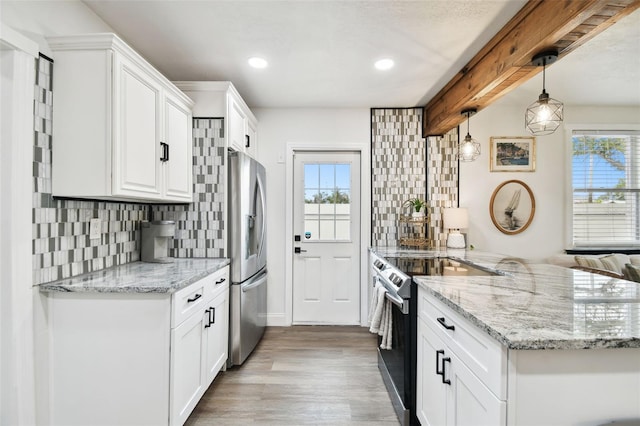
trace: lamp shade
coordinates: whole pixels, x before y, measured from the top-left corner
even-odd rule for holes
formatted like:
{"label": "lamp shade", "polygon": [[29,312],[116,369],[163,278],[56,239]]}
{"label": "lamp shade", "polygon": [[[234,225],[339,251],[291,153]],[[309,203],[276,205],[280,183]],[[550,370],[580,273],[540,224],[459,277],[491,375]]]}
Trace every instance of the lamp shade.
{"label": "lamp shade", "polygon": [[443,214],[444,228],[449,229],[459,229],[468,227],[468,212],[466,208],[443,208]]}

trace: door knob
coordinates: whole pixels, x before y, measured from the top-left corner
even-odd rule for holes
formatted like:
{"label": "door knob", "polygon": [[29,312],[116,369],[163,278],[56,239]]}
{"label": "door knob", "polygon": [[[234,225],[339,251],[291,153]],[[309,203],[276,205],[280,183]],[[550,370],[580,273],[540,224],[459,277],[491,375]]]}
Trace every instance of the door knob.
{"label": "door knob", "polygon": [[299,247],[295,247],[294,249],[294,253],[298,254],[303,252],[307,252],[307,250],[304,250]]}

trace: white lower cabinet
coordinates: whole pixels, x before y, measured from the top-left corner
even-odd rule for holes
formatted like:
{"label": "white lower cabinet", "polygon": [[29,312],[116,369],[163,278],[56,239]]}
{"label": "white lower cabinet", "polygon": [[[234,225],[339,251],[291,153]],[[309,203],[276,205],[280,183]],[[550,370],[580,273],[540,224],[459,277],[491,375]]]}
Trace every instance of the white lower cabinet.
{"label": "white lower cabinet", "polygon": [[228,353],[228,313],[229,267],[225,266],[216,272],[172,294],[144,293],[107,293],[57,292],[47,293],[47,307],[50,338],[49,344],[50,362],[50,424],[55,425],[182,425],[217,374],[225,365]]}
{"label": "white lower cabinet", "polygon": [[[220,288],[211,293],[210,297],[197,296],[202,293],[197,292],[188,300],[192,300],[197,297],[201,300],[199,308],[190,316],[171,331],[171,397],[171,425],[182,425],[186,420],[208,387],[225,364],[228,352],[228,273],[224,276],[217,274],[207,278],[211,282],[206,284],[215,286],[217,281]],[[203,286],[204,296],[209,292],[207,286]]]}
{"label": "white lower cabinet", "polygon": [[504,425],[506,420],[506,402],[498,399],[466,366],[423,320],[419,318],[418,329],[419,340],[418,351],[417,416],[423,426],[450,425]]}

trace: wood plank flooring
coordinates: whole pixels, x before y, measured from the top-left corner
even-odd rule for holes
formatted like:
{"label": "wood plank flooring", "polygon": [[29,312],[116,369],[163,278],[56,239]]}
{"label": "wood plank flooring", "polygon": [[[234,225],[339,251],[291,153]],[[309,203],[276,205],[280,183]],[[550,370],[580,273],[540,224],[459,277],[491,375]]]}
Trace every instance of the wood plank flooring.
{"label": "wood plank flooring", "polygon": [[268,327],[261,342],[244,364],[220,373],[187,420],[185,426],[240,425],[325,425],[398,426],[399,424],[377,367],[376,336],[369,333],[366,328],[354,326],[294,326],[294,327]]}

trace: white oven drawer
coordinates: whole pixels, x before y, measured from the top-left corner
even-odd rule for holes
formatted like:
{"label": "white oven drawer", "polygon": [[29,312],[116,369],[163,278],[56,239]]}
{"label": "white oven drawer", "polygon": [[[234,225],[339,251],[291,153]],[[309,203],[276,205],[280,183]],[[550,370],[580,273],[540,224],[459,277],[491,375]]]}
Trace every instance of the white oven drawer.
{"label": "white oven drawer", "polygon": [[507,370],[508,352],[506,346],[501,344],[469,321],[437,299],[422,288],[419,292],[418,305],[418,314],[425,322],[451,349],[465,364],[499,399],[506,400]]}

